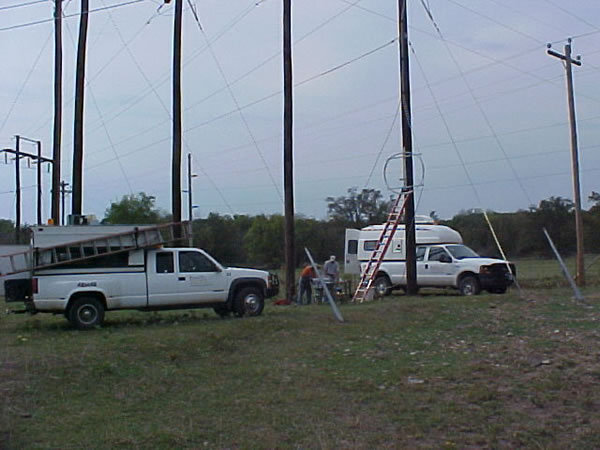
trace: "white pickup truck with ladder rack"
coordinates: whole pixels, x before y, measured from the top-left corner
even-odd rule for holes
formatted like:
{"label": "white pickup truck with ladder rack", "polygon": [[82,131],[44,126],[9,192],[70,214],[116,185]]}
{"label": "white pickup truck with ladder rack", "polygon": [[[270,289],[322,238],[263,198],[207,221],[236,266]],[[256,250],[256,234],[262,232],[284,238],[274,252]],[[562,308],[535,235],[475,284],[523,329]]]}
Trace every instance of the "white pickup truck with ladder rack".
{"label": "white pickup truck with ladder rack", "polygon": [[74,326],[84,329],[102,325],[105,311],[122,309],[155,310],[212,307],[221,317],[233,313],[238,316],[262,314],[264,299],[277,294],[280,285],[277,276],[261,270],[224,267],[203,250],[192,248],[167,248],[162,245],[188,239],[189,223],[169,223],[171,224],[128,226],[94,225],[56,227],[50,226],[37,226],[32,228],[32,243],[25,251],[0,256],[0,276],[7,278],[4,283],[6,302],[24,302],[29,313],[47,312],[63,314]]}

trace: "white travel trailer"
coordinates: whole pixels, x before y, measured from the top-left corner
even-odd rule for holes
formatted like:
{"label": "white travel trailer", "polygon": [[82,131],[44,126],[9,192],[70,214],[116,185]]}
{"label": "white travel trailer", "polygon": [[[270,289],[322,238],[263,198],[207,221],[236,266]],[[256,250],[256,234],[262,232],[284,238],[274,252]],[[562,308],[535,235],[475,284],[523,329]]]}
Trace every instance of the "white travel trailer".
{"label": "white travel trailer", "polygon": [[[483,289],[496,293],[503,293],[512,282],[516,272],[514,265],[503,260],[481,257],[464,245],[460,233],[446,226],[438,225],[431,222],[418,221],[416,225],[416,235],[417,283],[419,287],[450,287],[458,289],[464,296],[477,294]],[[405,229],[404,225],[399,225],[385,254],[376,276],[375,287],[380,294],[386,295],[396,288],[404,288],[406,284],[406,274]],[[359,275],[369,261],[378,241],[384,225],[371,225],[359,230],[355,229],[346,229],[345,238],[345,272]]]}

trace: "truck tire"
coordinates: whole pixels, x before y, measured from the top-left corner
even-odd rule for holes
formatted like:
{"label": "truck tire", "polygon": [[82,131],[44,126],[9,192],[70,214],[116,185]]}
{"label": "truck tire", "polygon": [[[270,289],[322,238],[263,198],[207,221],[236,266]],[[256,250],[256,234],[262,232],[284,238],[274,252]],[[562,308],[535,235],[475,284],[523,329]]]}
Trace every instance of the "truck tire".
{"label": "truck tire", "polygon": [[378,275],[374,282],[374,286],[376,294],[380,296],[386,296],[390,295],[392,291],[392,287],[390,279],[387,275]]}
{"label": "truck tire", "polygon": [[458,289],[461,295],[467,296],[476,295],[480,293],[480,285],[478,279],[473,275],[464,275],[459,281],[458,285]]}
{"label": "truck tire", "polygon": [[257,316],[261,314],[264,308],[264,295],[258,288],[252,287],[248,287],[240,289],[236,296],[234,304],[234,312],[236,316],[241,317],[245,315],[252,316]]}
{"label": "truck tire", "polygon": [[72,325],[79,329],[90,329],[99,326],[103,323],[105,310],[103,305],[96,297],[80,297],[72,302],[67,314],[68,318]]}

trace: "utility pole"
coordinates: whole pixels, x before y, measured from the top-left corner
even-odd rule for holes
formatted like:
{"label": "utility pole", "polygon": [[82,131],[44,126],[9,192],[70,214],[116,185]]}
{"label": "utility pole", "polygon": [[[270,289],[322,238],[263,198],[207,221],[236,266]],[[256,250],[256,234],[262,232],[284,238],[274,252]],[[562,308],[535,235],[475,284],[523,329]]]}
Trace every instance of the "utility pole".
{"label": "utility pole", "polygon": [[405,208],[405,227],[406,259],[407,295],[417,295],[416,247],[415,225],[413,164],[411,102],[410,93],[410,81],[408,39],[407,0],[399,0],[398,4],[399,20],[399,43],[400,67],[402,134],[402,142],[404,162],[405,193],[408,197]]}
{"label": "utility pole", "polygon": [[[34,161],[37,165],[37,223],[42,225],[42,163],[54,164],[54,160],[47,158],[41,156],[41,141],[31,139],[17,135],[16,138],[16,145],[15,150],[11,149],[1,149],[1,153],[15,154],[15,194],[16,192],[15,236],[18,242],[20,236],[21,216],[21,183],[20,162],[21,158],[28,158],[29,161]],[[37,148],[37,153],[35,154],[24,152],[20,150],[22,141],[26,141],[35,144]]]}
{"label": "utility pole", "polygon": [[181,153],[182,145],[181,90],[181,58],[182,36],[182,12],[183,0],[175,0],[174,32],[173,39],[173,99],[173,122],[172,163],[172,214],[174,222],[181,222]]}
{"label": "utility pole", "polygon": [[570,140],[573,188],[575,207],[576,237],[577,254],[576,259],[576,278],[578,286],[585,286],[584,246],[583,241],[583,226],[581,208],[581,202],[580,187],[577,134],[573,85],[572,64],[581,66],[580,56],[578,55],[576,59],[571,59],[571,38],[569,38],[567,43],[564,47],[565,55],[561,54],[551,49],[551,44],[548,44],[548,48],[547,53],[564,61],[564,65],[566,72],[567,95],[568,105],[568,113],[570,125]]}
{"label": "utility pole", "polygon": [[37,141],[37,225],[43,225],[42,218],[42,166],[41,145],[41,141]]}
{"label": "utility pole", "polygon": [[194,207],[193,203],[192,184],[192,178],[196,177],[196,175],[192,173],[192,154],[188,152],[188,173],[187,171],[188,179],[188,206],[189,228],[189,241],[188,243],[190,247],[193,247],[193,238],[192,234],[193,228],[193,211]]}
{"label": "utility pole", "polygon": [[54,15],[55,31],[55,47],[54,62],[55,66],[54,83],[54,113],[53,136],[53,159],[51,205],[51,216],[54,224],[59,225],[60,209],[59,204],[60,194],[59,189],[61,177],[61,152],[62,108],[62,0],[55,0],[55,11]]}
{"label": "utility pole", "polygon": [[73,161],[72,188],[73,193],[72,198],[72,214],[82,215],[82,190],[83,154],[83,136],[85,73],[86,49],[88,22],[89,0],[81,0],[80,22],[78,46],[76,73],[75,109],[74,130]]}
{"label": "utility pole", "polygon": [[295,298],[295,241],[294,218],[293,147],[293,90],[292,67],[291,26],[291,0],[284,0],[283,5],[283,55],[284,89],[284,196],[285,222],[285,259],[286,269],[285,273],[286,289],[286,299],[293,302]]}
{"label": "utility pole", "polygon": [[62,219],[60,223],[60,225],[65,225],[65,196],[72,193],[72,189],[68,189],[69,183],[65,182],[66,181],[61,181],[60,184],[60,191],[62,207],[61,209],[62,213]]}
{"label": "utility pole", "polygon": [[15,229],[15,233],[16,243],[19,244],[20,242],[21,214],[21,190],[20,167],[20,136],[16,135],[15,158],[15,173],[16,195],[16,206]]}

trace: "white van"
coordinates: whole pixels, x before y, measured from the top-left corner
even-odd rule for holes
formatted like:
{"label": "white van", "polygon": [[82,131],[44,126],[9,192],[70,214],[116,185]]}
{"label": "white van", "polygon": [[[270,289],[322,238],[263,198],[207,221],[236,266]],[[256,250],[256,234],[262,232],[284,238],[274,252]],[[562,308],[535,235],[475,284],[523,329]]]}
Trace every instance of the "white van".
{"label": "white van", "polygon": [[[495,293],[504,293],[513,280],[516,273],[514,265],[504,260],[481,257],[464,245],[460,233],[446,226],[430,223],[416,223],[416,235],[417,283],[418,287],[449,287],[457,289],[464,295],[476,295],[483,289]],[[380,295],[388,295],[394,289],[406,289],[406,276],[405,229],[404,225],[399,225],[376,275],[375,288]],[[379,239],[384,225],[372,225],[359,230],[355,229],[346,229],[345,244],[345,272],[360,275],[365,268]]]}

